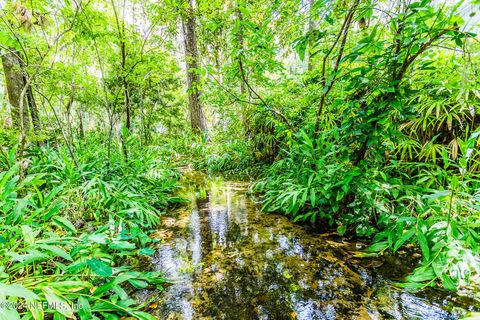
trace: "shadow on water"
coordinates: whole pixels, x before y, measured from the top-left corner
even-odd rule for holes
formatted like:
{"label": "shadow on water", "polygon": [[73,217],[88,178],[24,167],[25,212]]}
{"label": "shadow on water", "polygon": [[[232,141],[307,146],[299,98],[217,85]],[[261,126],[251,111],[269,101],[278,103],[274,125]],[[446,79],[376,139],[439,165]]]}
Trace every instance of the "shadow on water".
{"label": "shadow on water", "polygon": [[164,273],[174,283],[159,295],[158,307],[153,313],[161,319],[403,319],[454,319],[459,316],[455,311],[457,307],[469,308],[473,301],[439,291],[428,291],[412,293],[395,288],[390,283],[405,274],[406,260],[384,261],[354,258],[353,253],[363,244],[352,242],[345,242],[338,238],[317,234],[292,223],[283,216],[261,214],[259,207],[246,197],[246,184],[190,177],[191,184],[185,188],[185,196],[191,198],[192,206],[173,213],[163,221],[165,228],[174,232],[160,233],[163,240],[152,262],[154,268]]}

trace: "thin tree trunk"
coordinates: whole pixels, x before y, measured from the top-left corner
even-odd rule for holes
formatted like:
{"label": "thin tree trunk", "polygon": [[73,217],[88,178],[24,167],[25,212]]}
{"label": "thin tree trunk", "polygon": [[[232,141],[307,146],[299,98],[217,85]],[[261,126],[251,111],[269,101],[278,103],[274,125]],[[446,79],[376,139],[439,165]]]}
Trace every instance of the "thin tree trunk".
{"label": "thin tree trunk", "polygon": [[66,117],[67,129],[70,142],[71,141],[73,140],[73,136],[72,121],[72,108],[74,100],[74,94],[73,90],[70,94],[70,96],[66,106]]}
{"label": "thin tree trunk", "polygon": [[120,20],[119,14],[117,11],[114,0],[111,1],[114,12],[116,22],[117,26],[117,31],[120,42],[121,64],[121,72],[123,88],[126,118],[125,123],[126,128],[130,131],[131,125],[131,111],[130,104],[129,87],[127,78],[126,61],[127,56],[125,38],[125,21],[124,21],[126,6],[126,1],[123,1],[123,5],[121,21]]}
{"label": "thin tree trunk", "polygon": [[148,144],[148,143],[145,121],[144,102],[144,91],[141,87],[140,90],[140,100],[139,107],[140,105],[141,124],[142,133],[141,136],[142,137],[141,142],[142,140],[144,145]]}
{"label": "thin tree trunk", "polygon": [[34,129],[37,131],[41,130],[41,123],[39,117],[39,113],[38,109],[33,93],[32,87],[30,85],[27,90],[27,94],[28,108],[30,112],[31,117]]}
{"label": "thin tree trunk", "polygon": [[190,111],[191,125],[192,129],[195,134],[203,134],[206,130],[206,123],[204,114],[200,99],[201,93],[199,89],[200,81],[200,77],[198,67],[198,55],[197,42],[195,28],[195,19],[193,11],[193,0],[187,0],[189,7],[185,15],[182,20],[182,24],[184,43],[186,66],[187,85],[189,98]]}
{"label": "thin tree trunk", "polygon": [[[116,21],[118,34],[120,41],[121,65],[122,80],[124,96],[125,112],[126,117],[125,122],[125,126],[128,130],[127,131],[129,132],[131,128],[131,112],[130,103],[129,88],[127,79],[126,62],[127,55],[126,51],[125,34],[125,21],[124,21],[126,6],[126,1],[124,0],[123,3],[122,20],[120,23],[120,18],[117,12],[114,0],[111,1],[113,8],[114,12]],[[124,154],[125,162],[128,162],[128,151],[126,138],[122,131],[121,137],[122,149]]]}
{"label": "thin tree trunk", "polygon": [[83,115],[81,110],[77,110],[77,112],[79,120],[78,134],[81,140],[82,139],[83,141],[84,137],[84,128],[83,119]]}
{"label": "thin tree trunk", "polygon": [[[26,96],[23,100],[27,103],[21,107],[29,109],[24,112],[28,113],[29,111],[35,131],[39,131],[41,128],[41,124],[40,122],[38,108],[33,93],[31,81],[29,81],[29,76],[25,69],[25,67],[21,56],[18,56],[21,70],[23,74],[24,87],[27,86],[25,94]],[[17,53],[20,54],[20,52]]]}
{"label": "thin tree trunk", "polygon": [[67,127],[70,141],[73,142],[73,138],[72,117],[72,109],[75,97],[75,71],[74,73],[75,67],[75,44],[73,44],[72,50],[71,65],[72,69],[71,88],[70,96],[66,106]]}
{"label": "thin tree trunk", "polygon": [[[237,38],[237,51],[242,52],[244,51],[244,40],[243,19],[243,15],[239,7],[239,4],[237,4],[236,15],[239,22],[239,28],[236,36]],[[242,95],[242,98],[245,93],[245,84],[242,80],[240,83],[240,91]]]}
{"label": "thin tree trunk", "polygon": [[[121,65],[123,77],[124,94],[124,98],[126,115],[126,120],[125,125],[128,130],[130,130],[131,126],[131,109],[130,102],[129,87],[126,74],[126,47],[124,39],[123,40],[123,36],[120,44],[121,48]],[[124,26],[122,26],[122,32],[124,36]]]}
{"label": "thin tree trunk", "polygon": [[[245,47],[244,40],[243,15],[240,9],[240,4],[237,2],[236,15],[239,22],[239,29],[237,35],[237,52],[244,52]],[[248,127],[246,111],[249,106],[249,104],[242,103],[241,117],[244,129],[244,135],[248,131]],[[240,93],[243,100],[246,92],[245,83],[242,79],[240,82]],[[239,69],[240,67],[240,59],[239,61]]]}
{"label": "thin tree trunk", "polygon": [[308,71],[309,71],[313,70],[314,66],[313,60],[312,57],[312,50],[314,42],[313,41],[313,32],[315,28],[315,20],[313,16],[313,10],[314,0],[309,0],[309,18],[308,29],[309,39],[307,51],[307,65]]}
{"label": "thin tree trunk", "polygon": [[[123,5],[123,9],[121,27],[121,31],[119,26],[120,43],[121,55],[121,67],[124,92],[125,114],[126,114],[125,125],[127,129],[127,135],[129,134],[131,127],[131,111],[129,91],[129,87],[127,79],[126,62],[127,55],[126,51],[125,34],[125,23],[124,18],[126,5],[126,1],[124,0]],[[127,140],[128,136],[125,136],[122,131],[122,137],[121,137],[123,153],[124,153],[125,162],[128,162],[128,153]],[[118,25],[118,18],[117,23]]]}

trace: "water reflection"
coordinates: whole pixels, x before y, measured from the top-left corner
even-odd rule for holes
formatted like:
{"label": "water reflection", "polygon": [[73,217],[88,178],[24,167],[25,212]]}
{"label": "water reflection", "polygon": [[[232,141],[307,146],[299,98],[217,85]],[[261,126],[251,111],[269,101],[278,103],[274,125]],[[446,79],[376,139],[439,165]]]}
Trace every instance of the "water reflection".
{"label": "water reflection", "polygon": [[366,267],[366,260],[355,260],[342,245],[291,223],[285,217],[261,214],[258,207],[247,199],[244,185],[236,183],[224,183],[220,181],[212,183],[204,188],[193,187],[186,193],[192,197],[192,207],[178,212],[175,217],[174,236],[160,246],[153,262],[156,269],[175,282],[158,297],[163,301],[155,314],[161,319],[379,319],[445,319],[457,317],[451,311],[455,304],[449,295],[436,298],[429,294],[421,293],[416,295],[393,288],[382,276],[382,268]]}
{"label": "water reflection", "polygon": [[189,227],[191,231],[190,251],[192,252],[192,260],[193,266],[197,266],[200,264],[202,256],[202,239],[200,230],[199,225],[200,227],[200,218],[198,210],[191,210]]}

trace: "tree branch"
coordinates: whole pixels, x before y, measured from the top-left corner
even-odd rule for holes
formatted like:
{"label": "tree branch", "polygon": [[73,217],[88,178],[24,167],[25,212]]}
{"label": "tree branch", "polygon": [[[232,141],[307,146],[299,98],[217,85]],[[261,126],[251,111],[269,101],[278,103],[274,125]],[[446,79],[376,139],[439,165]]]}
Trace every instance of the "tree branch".
{"label": "tree branch", "polygon": [[255,105],[260,105],[260,104],[255,102],[244,100],[239,97],[234,93],[230,90],[221,84],[218,79],[217,79],[212,75],[209,76],[217,83],[217,84],[220,88],[229,94],[235,99],[233,102],[237,101],[240,102],[247,103]]}
{"label": "tree branch", "polygon": [[245,74],[242,60],[240,56],[239,55],[238,60],[240,69],[241,77],[243,81],[247,87],[262,103],[267,109],[269,111],[273,113],[282,119],[284,123],[288,125],[292,131],[296,131],[294,126],[291,123],[286,117],[286,116],[274,108],[270,107],[266,101],[253,89],[247,80]]}
{"label": "tree branch", "polygon": [[[344,51],[346,42],[351,25],[354,14],[359,4],[360,0],[356,0],[345,17],[344,21],[335,41],[325,56],[324,55],[322,70],[321,83],[323,87],[323,92],[320,101],[318,110],[316,116],[315,128],[314,132],[315,138],[318,134],[320,124],[320,120],[323,110],[325,102],[327,96],[331,90],[337,78],[337,74]],[[332,80],[328,84],[325,77],[326,66],[327,60],[329,56],[337,45],[340,38],[342,39],[340,45],[338,54],[335,63],[332,75]]]}
{"label": "tree branch", "polygon": [[396,79],[399,83],[403,78],[410,65],[426,50],[431,46],[432,46],[434,42],[450,31],[458,30],[458,27],[454,28],[450,28],[441,30],[438,34],[433,37],[428,41],[422,45],[416,53],[404,61],[400,70],[396,78]]}

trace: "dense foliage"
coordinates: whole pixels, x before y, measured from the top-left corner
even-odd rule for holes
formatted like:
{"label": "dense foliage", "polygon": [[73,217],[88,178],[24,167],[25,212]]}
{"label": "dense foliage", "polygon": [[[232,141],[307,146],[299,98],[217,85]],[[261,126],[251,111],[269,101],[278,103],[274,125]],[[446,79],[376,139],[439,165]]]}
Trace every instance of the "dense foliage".
{"label": "dense foliage", "polygon": [[40,319],[52,314],[57,319],[73,317],[73,303],[89,306],[77,314],[82,319],[128,316],[151,318],[131,295],[137,288],[162,288],[162,275],[139,268],[145,257],[153,253],[150,232],[159,226],[161,214],[170,206],[183,201],[173,195],[177,187],[177,166],[188,165],[212,173],[246,174],[255,179],[250,192],[261,198],[265,212],[285,213],[295,221],[308,221],[323,230],[335,229],[341,236],[370,238],[372,246],[363,255],[394,254],[401,248],[422,253],[421,262],[402,285],[413,289],[438,285],[450,290],[480,285],[480,139],[479,116],[480,94],[477,1],[383,0],[304,1],[296,0],[246,1],[163,0],[159,1],[8,1],[0,2],[0,42],[3,78],[0,104],[0,302],[59,302],[67,308],[21,308],[0,316],[10,320],[22,317]]}
{"label": "dense foliage", "polygon": [[[160,287],[166,281],[159,273],[145,271],[143,257],[153,254],[154,250],[148,247],[155,241],[147,235],[159,222],[159,216],[165,207],[180,200],[171,196],[177,176],[157,160],[158,153],[153,150],[134,155],[129,163],[125,164],[119,151],[114,154],[117,159],[108,164],[102,160],[105,150],[89,150],[88,145],[97,142],[92,136],[77,151],[76,165],[69,157],[65,148],[44,147],[30,149],[29,162],[15,163],[15,149],[2,153],[1,166],[4,171],[0,175],[2,192],[0,203],[3,213],[0,219],[1,265],[0,272],[2,295],[10,296],[9,303],[14,303],[19,298],[25,299],[25,308],[19,309],[28,315],[40,319],[54,313],[56,319],[73,316],[75,311],[83,319],[90,319],[93,314],[107,315],[126,314],[146,319],[153,318],[143,311],[129,295],[133,288]],[[2,308],[3,319],[14,319],[20,317],[14,308]],[[23,166],[23,175],[18,176],[19,166]],[[48,305],[41,303],[48,300]]]}

